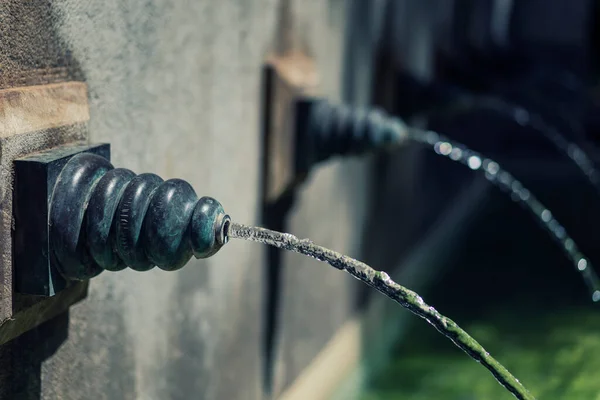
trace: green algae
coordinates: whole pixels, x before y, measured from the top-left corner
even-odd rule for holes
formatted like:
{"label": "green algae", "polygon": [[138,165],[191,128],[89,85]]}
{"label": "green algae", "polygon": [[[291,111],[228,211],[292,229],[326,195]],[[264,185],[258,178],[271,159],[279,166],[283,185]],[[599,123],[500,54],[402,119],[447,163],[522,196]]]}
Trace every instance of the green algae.
{"label": "green algae", "polygon": [[[482,343],[541,400],[600,400],[600,312],[596,305],[590,303],[584,285],[567,267],[569,263],[555,246],[550,246],[536,225],[527,223],[525,211],[517,208],[508,208],[511,201],[499,197],[491,200],[486,211],[461,240],[452,258],[439,261],[443,266],[426,292],[433,302],[443,306],[443,312],[453,315],[462,326]],[[409,320],[395,346],[389,350],[391,361],[384,370],[374,369],[359,400],[507,400],[511,398],[488,374],[429,329],[416,321]]]}
{"label": "green algae", "polygon": [[[497,313],[489,315],[483,320],[475,321],[466,325],[466,329],[485,343],[489,343],[489,350],[502,355],[503,364],[526,382],[528,387],[540,397],[547,400],[562,399],[600,399],[600,381],[598,374],[600,367],[600,313],[585,306],[580,309],[568,307],[563,310],[550,310],[535,317],[517,314]],[[444,346],[420,324],[414,324],[407,336],[411,340],[400,345],[395,352],[395,358],[382,375],[377,378],[362,400],[416,400],[426,399],[455,400],[469,399],[508,400],[512,396],[497,385],[496,381],[460,353]],[[511,324],[514,329],[507,331],[497,327]]]}

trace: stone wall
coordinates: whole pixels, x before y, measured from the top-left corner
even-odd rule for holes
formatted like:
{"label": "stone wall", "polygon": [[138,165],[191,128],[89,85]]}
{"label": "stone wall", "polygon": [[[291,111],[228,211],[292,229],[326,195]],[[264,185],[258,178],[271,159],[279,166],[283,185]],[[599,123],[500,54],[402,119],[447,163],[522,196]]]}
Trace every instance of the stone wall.
{"label": "stone wall", "polygon": [[[67,0],[21,2],[14,0],[0,3],[0,84],[2,88],[80,79],[88,83],[90,110],[89,134],[91,142],[110,142],[114,164],[140,172],[154,172],[165,178],[178,177],[189,181],[199,194],[216,197],[235,220],[250,224],[261,224],[261,135],[260,112],[262,63],[277,43],[277,25],[283,0],[211,0],[177,1],[162,0],[96,1]],[[116,273],[106,272],[91,281],[87,298],[65,314],[0,347],[0,397],[10,399],[259,399],[264,397],[264,301],[265,249],[255,244],[233,242],[208,261],[193,261],[181,271],[169,273],[158,270],[142,273],[127,270]],[[276,360],[279,392],[288,386],[352,312],[353,284],[347,277],[312,260],[285,255]],[[360,1],[328,0],[296,0],[289,2],[294,36],[301,48],[316,59],[326,96],[339,100],[351,91],[355,102],[368,101],[369,74],[370,28],[357,31],[347,43],[348,22]],[[367,163],[353,160],[321,168],[303,188],[290,220],[289,230],[341,251],[357,255],[365,215]],[[363,63],[347,65],[348,54]]]}

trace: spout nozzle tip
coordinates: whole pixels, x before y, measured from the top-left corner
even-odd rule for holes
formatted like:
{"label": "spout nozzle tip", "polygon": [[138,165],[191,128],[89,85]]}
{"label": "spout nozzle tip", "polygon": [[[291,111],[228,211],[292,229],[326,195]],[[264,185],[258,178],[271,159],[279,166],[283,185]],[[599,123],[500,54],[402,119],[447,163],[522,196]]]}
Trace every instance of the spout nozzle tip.
{"label": "spout nozzle tip", "polygon": [[217,243],[221,246],[225,245],[229,239],[229,228],[231,223],[231,219],[229,215],[225,214],[220,214],[217,219],[215,226],[215,236]]}

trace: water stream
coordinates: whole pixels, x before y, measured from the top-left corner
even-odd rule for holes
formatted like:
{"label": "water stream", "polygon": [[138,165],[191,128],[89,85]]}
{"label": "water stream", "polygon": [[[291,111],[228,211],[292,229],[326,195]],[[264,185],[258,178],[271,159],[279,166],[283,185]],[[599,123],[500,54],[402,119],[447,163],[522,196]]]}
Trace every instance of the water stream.
{"label": "water stream", "polygon": [[[600,281],[588,258],[584,256],[565,229],[545,206],[526,188],[516,179],[496,162],[472,150],[437,133],[408,126],[403,120],[390,116],[378,109],[362,109],[344,105],[334,105],[325,100],[306,100],[298,105],[308,105],[310,112],[305,129],[305,146],[302,150],[309,166],[329,159],[336,155],[346,156],[386,148],[396,148],[404,146],[407,140],[420,143],[434,150],[437,154],[467,166],[472,170],[483,173],[487,180],[509,194],[513,200],[529,210],[541,225],[555,240],[582,277],[590,292],[593,302],[600,302]],[[575,159],[580,167],[588,166],[592,169],[585,169],[587,176],[593,178],[596,173],[587,156],[581,151]]]}
{"label": "water stream", "polygon": [[[434,308],[425,303],[418,294],[396,283],[384,272],[378,271],[359,261],[317,245],[306,239],[302,240],[290,234],[232,223],[228,230],[228,237],[249,240],[300,253],[324,262],[338,269],[343,270],[392,299],[415,314],[423,318],[472,358],[486,367],[501,384],[518,399],[535,399],[516,378],[475,340],[453,321],[442,315]],[[482,172],[487,180],[505,192],[510,193],[511,199],[530,211],[541,225],[554,238],[582,276],[591,293],[592,300],[596,302],[600,301],[600,281],[590,262],[580,251],[565,229],[542,203],[512,175],[500,167],[498,163],[478,153],[435,132],[410,128],[396,120],[392,131],[397,134],[399,146],[406,139],[428,146],[437,154],[464,165],[473,171]]]}
{"label": "water stream", "polygon": [[[556,263],[557,251],[543,251],[547,245],[544,235],[536,235],[534,224],[514,232],[513,221],[503,213],[494,213],[473,221],[452,258],[439,260],[445,266],[436,272],[436,279],[420,292],[432,304],[443,305],[443,313],[450,316],[485,347],[538,398],[545,400],[597,399],[600,392],[598,373],[600,369],[600,315],[596,306],[581,295],[576,274],[550,267]],[[439,334],[415,319],[403,321],[402,329],[385,350],[388,362],[384,365],[366,364],[368,376],[360,392],[354,391],[361,400],[463,400],[467,399],[508,400],[512,397],[480,367],[451,346]],[[495,242],[509,232],[516,243],[497,253]],[[384,321],[399,319],[398,311],[388,310]],[[374,332],[365,340],[379,340],[384,333]],[[493,233],[488,230],[491,223],[495,228]],[[501,200],[489,200],[500,205]]]}
{"label": "water stream", "polygon": [[592,160],[580,146],[566,138],[564,134],[552,124],[548,122],[538,114],[530,112],[525,108],[511,104],[501,99],[492,97],[481,96],[464,97],[455,102],[450,106],[439,109],[433,110],[420,116],[420,118],[428,119],[438,116],[447,117],[467,111],[486,109],[508,117],[513,120],[522,127],[528,127],[540,133],[561,152],[567,155],[575,164],[593,186],[598,193],[600,193],[600,176]]}
{"label": "water stream", "polygon": [[228,237],[248,240],[303,254],[327,263],[335,268],[346,271],[356,278],[384,294],[418,316],[424,319],[471,357],[487,368],[498,381],[502,385],[517,398],[523,400],[531,400],[535,399],[519,381],[501,364],[495,359],[473,338],[453,321],[439,313],[434,307],[427,305],[418,294],[394,282],[385,272],[377,271],[364,263],[315,244],[306,238],[302,240],[292,235],[256,227],[250,227],[232,222],[229,227],[227,233]]}
{"label": "water stream", "polygon": [[564,227],[555,219],[550,210],[543,205],[534,195],[509,173],[500,167],[498,163],[474,151],[459,143],[454,142],[435,132],[409,128],[406,133],[410,140],[423,144],[433,149],[436,154],[446,157],[451,160],[467,166],[472,170],[483,173],[487,180],[505,192],[510,193],[511,199],[529,210],[545,230],[553,237],[581,275],[590,291],[592,300],[596,302],[600,302],[600,281],[588,258],[583,255],[573,240],[567,233]]}

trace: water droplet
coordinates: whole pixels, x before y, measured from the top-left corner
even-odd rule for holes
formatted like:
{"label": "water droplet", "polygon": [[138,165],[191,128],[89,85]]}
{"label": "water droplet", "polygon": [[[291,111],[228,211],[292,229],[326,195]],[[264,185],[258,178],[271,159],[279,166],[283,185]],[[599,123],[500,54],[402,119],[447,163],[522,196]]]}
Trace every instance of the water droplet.
{"label": "water droplet", "polygon": [[512,179],[511,175],[504,171],[499,175],[500,179],[501,183],[502,183],[506,186],[508,186],[512,180]]}
{"label": "water droplet", "polygon": [[381,271],[380,273],[380,277],[383,282],[387,284],[391,283],[390,282],[390,278],[389,275],[385,272]]}
{"label": "water droplet", "polygon": [[522,107],[507,102],[499,98],[493,98],[485,102],[473,102],[472,108],[485,107],[499,113],[511,117],[518,124],[522,126],[527,126],[537,131],[553,144],[556,148],[570,157],[581,171],[585,174],[596,189],[600,193],[600,182],[591,177],[596,174],[596,170],[590,158],[580,146],[572,142],[555,126],[537,113],[533,113]]}
{"label": "water droplet", "polygon": [[433,145],[439,140],[439,135],[435,132],[431,131],[427,131],[425,135],[425,139],[428,144]]}
{"label": "water droplet", "polygon": [[399,119],[394,119],[392,123],[392,128],[393,132],[397,135],[398,140],[403,140],[409,137],[408,129],[408,126],[400,121]]}
{"label": "water droplet", "polygon": [[501,168],[495,161],[486,158],[482,159],[480,155],[457,143],[451,141],[433,132],[425,132],[414,129],[411,134],[411,138],[420,143],[434,139],[430,144],[437,154],[447,156],[454,161],[466,164],[471,170],[478,170],[483,166],[482,170],[489,181],[497,187],[508,192],[513,200],[520,203],[532,213],[543,225],[545,230],[550,233],[553,238],[557,240],[569,259],[579,270],[583,278],[593,294],[594,301],[600,301],[600,280],[591,265],[578,250],[576,244],[568,235],[564,227],[553,217],[551,212],[541,203],[536,199],[534,195],[509,173]]}
{"label": "water droplet", "polygon": [[486,168],[487,172],[488,172],[493,175],[496,175],[499,170],[499,166],[496,162],[490,161],[489,163],[488,161]]}
{"label": "water droplet", "polygon": [[523,126],[528,124],[530,120],[530,118],[529,114],[525,109],[521,108],[515,108],[514,113],[513,113],[515,121],[519,124]]}
{"label": "water droplet", "polygon": [[455,161],[457,161],[461,159],[462,155],[462,150],[459,148],[455,147],[454,149],[453,147],[451,154],[450,153],[450,158]]}
{"label": "water droplet", "polygon": [[564,239],[566,235],[566,231],[565,230],[561,225],[557,223],[553,230],[557,238],[560,240]]}
{"label": "water droplet", "polygon": [[452,151],[452,146],[450,143],[446,142],[442,142],[439,146],[439,151],[441,155],[448,156]]}
{"label": "water droplet", "polygon": [[585,153],[576,145],[572,143],[568,145],[567,151],[568,155],[575,161],[579,161],[587,158]]}
{"label": "water droplet", "polygon": [[540,215],[542,220],[547,223],[552,219],[552,215],[550,211],[548,209],[544,209]]}
{"label": "water droplet", "polygon": [[468,165],[472,170],[476,170],[480,168],[482,164],[481,160],[479,157],[475,156],[471,156],[468,160]]}
{"label": "water droplet", "polygon": [[564,247],[566,250],[570,252],[571,251],[574,249],[574,243],[572,239],[568,238],[564,241]]}

